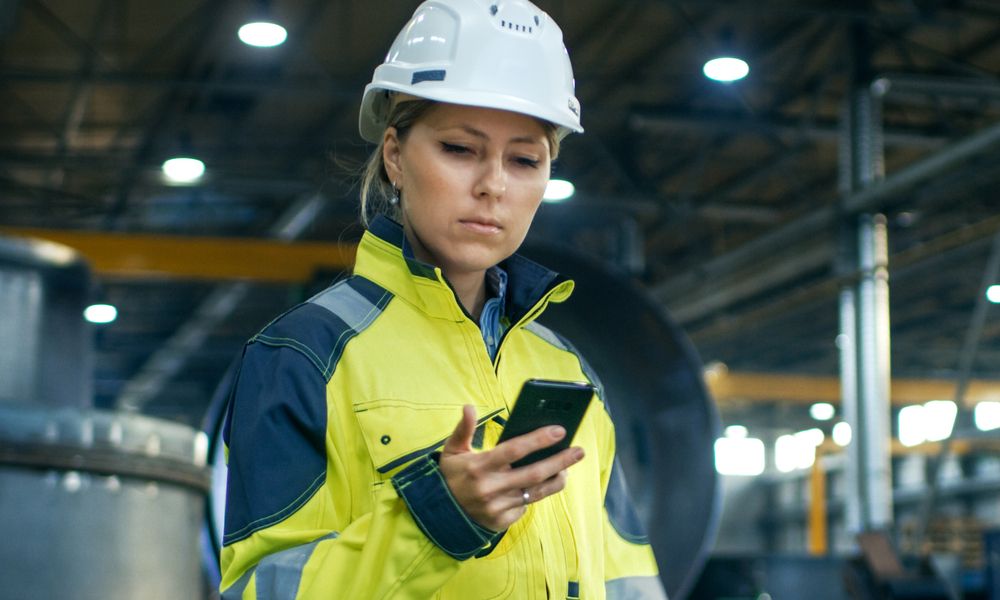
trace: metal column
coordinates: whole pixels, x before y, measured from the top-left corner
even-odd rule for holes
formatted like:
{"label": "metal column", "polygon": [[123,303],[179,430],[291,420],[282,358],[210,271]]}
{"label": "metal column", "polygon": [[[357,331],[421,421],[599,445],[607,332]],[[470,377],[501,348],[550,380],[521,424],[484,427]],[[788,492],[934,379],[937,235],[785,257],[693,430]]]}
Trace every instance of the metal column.
{"label": "metal column", "polygon": [[[855,214],[842,205],[841,218],[841,245],[837,268],[843,280],[840,296],[840,333],[837,339],[840,356],[842,406],[845,418],[852,428],[853,439],[848,448],[846,522],[847,530],[852,533],[889,527],[892,523],[890,370],[889,349],[888,254],[886,219],[882,214]],[[868,85],[866,32],[856,30],[853,42],[857,55],[851,92],[845,102],[842,125],[840,190],[842,199],[876,184],[884,177],[883,144],[881,132],[881,99],[877,88]]]}

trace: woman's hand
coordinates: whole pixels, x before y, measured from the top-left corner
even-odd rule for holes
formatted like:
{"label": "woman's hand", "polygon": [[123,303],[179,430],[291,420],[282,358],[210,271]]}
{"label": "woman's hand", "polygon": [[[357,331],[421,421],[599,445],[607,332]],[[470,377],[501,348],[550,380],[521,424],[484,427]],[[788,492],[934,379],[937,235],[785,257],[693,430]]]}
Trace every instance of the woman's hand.
{"label": "woman's hand", "polygon": [[488,451],[474,452],[471,446],[476,426],[476,414],[473,405],[464,405],[462,418],[453,433],[445,443],[438,463],[451,493],[468,515],[480,525],[496,532],[505,530],[525,513],[527,504],[557,493],[565,487],[566,469],[584,458],[584,449],[577,447],[569,448],[543,460],[515,469],[511,467],[511,463],[537,450],[554,444],[565,436],[565,429],[559,426],[542,427],[532,432],[509,440]]}

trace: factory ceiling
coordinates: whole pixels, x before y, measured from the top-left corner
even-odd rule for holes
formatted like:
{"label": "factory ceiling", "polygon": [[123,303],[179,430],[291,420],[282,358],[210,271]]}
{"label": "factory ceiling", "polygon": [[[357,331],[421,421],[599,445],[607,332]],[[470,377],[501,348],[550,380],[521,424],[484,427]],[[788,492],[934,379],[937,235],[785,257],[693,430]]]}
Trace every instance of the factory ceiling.
{"label": "factory ceiling", "polygon": [[[853,229],[857,212],[882,212],[887,218],[893,374],[913,378],[954,379],[1000,219],[1000,6],[992,0],[795,1],[791,0],[538,0],[562,27],[574,65],[586,134],[568,138],[554,175],[574,182],[577,192],[569,202],[542,207],[531,240],[556,239],[609,264],[642,284],[687,332],[705,362],[722,362],[733,372],[837,376],[838,288],[853,275],[840,258],[844,231]],[[325,286],[343,268],[361,231],[356,223],[357,169],[369,150],[356,133],[361,90],[417,1],[274,0],[270,15],[288,29],[288,42],[272,49],[241,44],[235,32],[262,4],[221,0],[9,0],[0,2],[0,227],[75,240],[98,270],[96,294],[120,307],[119,319],[97,330],[96,391],[99,406],[133,406],[158,415],[196,423],[243,341],[285,308]],[[1000,315],[995,310],[982,327],[972,373],[978,379],[1000,379]],[[750,77],[728,85],[710,81],[700,73],[705,60],[722,52],[739,53],[750,63]],[[864,143],[885,148],[869,186],[843,184],[842,165]],[[162,161],[176,155],[198,156],[208,169],[198,186],[166,185],[161,172]],[[845,110],[862,91],[871,99],[873,128],[845,135]],[[149,264],[119,259],[143,254],[173,259]]]}

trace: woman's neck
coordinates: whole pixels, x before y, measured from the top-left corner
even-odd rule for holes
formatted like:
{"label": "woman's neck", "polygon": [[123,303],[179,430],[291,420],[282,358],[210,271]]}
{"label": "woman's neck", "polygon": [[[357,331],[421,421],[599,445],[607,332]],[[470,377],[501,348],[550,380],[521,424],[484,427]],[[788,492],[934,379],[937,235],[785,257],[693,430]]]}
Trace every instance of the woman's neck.
{"label": "woman's neck", "polygon": [[[486,294],[485,271],[467,271],[458,273],[442,268],[442,272],[452,287],[458,299],[468,314],[478,323],[484,305],[486,301]],[[432,254],[422,243],[412,230],[404,224],[404,232],[415,258],[429,264],[436,264]]]}
{"label": "woman's neck", "polygon": [[462,305],[473,319],[478,322],[486,300],[486,293],[485,272],[470,272],[457,275],[444,273]]}

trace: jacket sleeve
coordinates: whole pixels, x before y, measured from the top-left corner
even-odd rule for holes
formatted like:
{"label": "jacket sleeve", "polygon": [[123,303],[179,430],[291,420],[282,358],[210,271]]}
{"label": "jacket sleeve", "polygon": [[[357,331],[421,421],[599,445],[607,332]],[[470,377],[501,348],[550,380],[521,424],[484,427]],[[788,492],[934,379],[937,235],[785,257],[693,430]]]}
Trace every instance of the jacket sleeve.
{"label": "jacket sleeve", "polygon": [[325,374],[308,351],[293,344],[273,345],[256,342],[248,345],[230,401],[224,435],[227,444],[229,472],[222,557],[222,595],[223,599],[368,598],[427,598],[460,568],[461,561],[489,548],[497,535],[474,524],[454,501],[432,457],[419,458],[374,493],[373,511],[360,515],[353,514],[350,463],[344,458],[359,451],[345,442],[339,423],[328,423],[327,395]]}
{"label": "jacket sleeve", "polygon": [[615,454],[615,440],[614,427],[606,413],[607,419],[606,452],[602,453],[602,484],[604,491],[604,534],[605,587],[608,600],[666,600],[667,596],[659,577],[657,564],[643,526],[634,509],[620,464]]}

